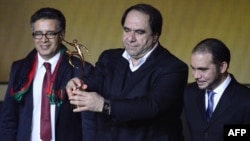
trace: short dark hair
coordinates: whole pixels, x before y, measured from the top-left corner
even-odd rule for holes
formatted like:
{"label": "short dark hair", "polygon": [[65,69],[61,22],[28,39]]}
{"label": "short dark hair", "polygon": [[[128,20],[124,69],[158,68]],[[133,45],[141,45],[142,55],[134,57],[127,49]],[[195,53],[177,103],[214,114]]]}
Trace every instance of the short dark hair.
{"label": "short dark hair", "polygon": [[37,20],[42,19],[53,19],[57,20],[59,24],[58,25],[58,29],[61,30],[65,30],[66,26],[66,20],[64,16],[60,10],[48,7],[44,8],[42,8],[35,12],[31,17],[30,21],[30,25],[33,31],[34,29],[34,24]]}
{"label": "short dark hair", "polygon": [[230,59],[230,51],[228,47],[221,41],[215,38],[208,38],[201,41],[196,45],[192,51],[192,53],[199,52],[208,52],[212,54],[212,58],[214,63],[217,67],[224,61],[228,63],[228,67],[229,67]]}
{"label": "short dark hair", "polygon": [[138,4],[134,5],[128,8],[124,13],[122,17],[121,22],[122,26],[123,26],[127,16],[130,11],[134,10],[142,12],[148,15],[149,15],[149,24],[151,29],[153,33],[154,34],[158,34],[159,36],[161,35],[162,27],[162,23],[163,21],[161,13],[157,9],[150,5],[146,4]]}

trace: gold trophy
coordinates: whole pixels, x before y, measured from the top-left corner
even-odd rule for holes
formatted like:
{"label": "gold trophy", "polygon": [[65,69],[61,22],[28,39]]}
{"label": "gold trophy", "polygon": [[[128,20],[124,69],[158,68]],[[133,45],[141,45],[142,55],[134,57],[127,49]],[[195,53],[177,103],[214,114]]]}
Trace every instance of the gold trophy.
{"label": "gold trophy", "polygon": [[[82,68],[84,69],[85,63],[85,61],[83,53],[83,50],[84,48],[87,53],[88,51],[87,47],[81,44],[77,43],[77,41],[75,38],[72,43],[67,41],[64,38],[63,41],[69,45],[74,47],[75,50],[71,51],[72,50],[67,50],[66,52],[69,56],[69,64],[73,67],[78,69],[79,67],[76,66],[72,63],[71,58],[72,56],[76,56],[77,57],[81,60],[82,64]],[[72,107],[73,109],[78,108],[80,107],[76,105],[72,105]],[[80,78],[83,79],[83,71],[82,69],[82,74]]]}
{"label": "gold trophy", "polygon": [[73,40],[73,43],[69,42],[64,39],[62,40],[69,45],[74,47],[76,49],[73,51],[68,50],[66,51],[69,55],[69,62],[72,67],[79,68],[73,64],[72,65],[71,56],[75,56],[79,58],[80,58],[80,60],[82,61],[82,65],[83,69],[85,65],[85,61],[84,57],[82,48],[83,50],[84,48],[87,53],[88,51],[87,47],[81,44],[78,44],[76,39]]}

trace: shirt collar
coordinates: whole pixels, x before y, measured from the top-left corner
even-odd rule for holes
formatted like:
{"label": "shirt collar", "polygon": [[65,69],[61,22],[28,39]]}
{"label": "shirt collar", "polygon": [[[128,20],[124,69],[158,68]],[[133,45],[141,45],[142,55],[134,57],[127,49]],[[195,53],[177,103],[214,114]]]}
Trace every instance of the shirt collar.
{"label": "shirt collar", "polygon": [[222,95],[224,91],[227,87],[229,84],[231,80],[231,76],[229,74],[224,81],[216,88],[213,90],[216,94],[218,94]]}
{"label": "shirt collar", "polygon": [[128,59],[130,69],[132,70],[130,71],[134,71],[138,69],[146,60],[155,49],[158,45],[158,41],[154,46],[149,52],[139,59],[138,58],[138,62],[137,66],[133,66],[131,59],[131,57],[126,50],[125,50],[122,55],[127,61]]}
{"label": "shirt collar", "polygon": [[60,51],[58,53],[48,60],[44,60],[38,52],[38,61],[37,68],[39,69],[43,67],[43,63],[45,62],[49,62],[51,65],[51,67],[52,71],[51,69],[52,73],[56,65],[58,60],[59,60],[60,54],[61,54]]}

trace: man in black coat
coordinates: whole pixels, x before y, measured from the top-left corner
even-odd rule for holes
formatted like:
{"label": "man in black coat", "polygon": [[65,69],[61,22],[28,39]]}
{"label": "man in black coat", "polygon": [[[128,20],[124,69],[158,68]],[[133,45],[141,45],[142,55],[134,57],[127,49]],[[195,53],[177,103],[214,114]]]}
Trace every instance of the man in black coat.
{"label": "man in black coat", "polygon": [[42,102],[42,89],[43,79],[45,72],[45,68],[44,63],[51,63],[51,68],[50,70],[52,74],[49,85],[46,92],[46,96],[45,100],[49,102],[50,116],[51,126],[48,138],[49,141],[91,141],[94,136],[95,121],[87,120],[92,115],[85,113],[76,113],[72,112],[72,108],[65,90],[65,87],[68,81],[73,77],[80,77],[83,75],[88,75],[93,68],[93,66],[89,63],[87,61],[83,72],[82,60],[75,57],[70,58],[74,66],[78,66],[80,69],[73,68],[69,62],[69,56],[66,52],[67,48],[61,43],[65,35],[65,18],[59,10],[52,8],[41,8],[32,15],[30,21],[35,48],[23,59],[13,62],[11,68],[8,86],[2,107],[0,125],[0,141],[37,141],[41,140],[42,135],[39,134],[44,130],[40,129],[43,124],[40,123],[40,118],[43,114],[41,109],[46,106]]}
{"label": "man in black coat", "polygon": [[[67,86],[69,97],[72,103],[79,106],[74,112],[87,111],[92,111],[97,113],[97,141],[183,141],[182,124],[180,117],[183,106],[183,95],[184,89],[187,83],[188,72],[188,68],[186,64],[172,54],[165,48],[161,46],[158,40],[161,34],[162,20],[160,12],[152,6],[145,4],[139,4],[130,7],[125,12],[122,18],[123,38],[124,49],[112,49],[104,51],[99,58],[96,64],[94,71],[89,75],[83,79],[84,85],[80,79],[75,78],[70,81]],[[89,92],[82,90],[87,88]],[[76,88],[82,87],[81,90]]]}
{"label": "man in black coat", "polygon": [[[187,124],[190,135],[192,141],[224,141],[224,125],[245,125],[250,124],[250,89],[236,81],[233,75],[228,72],[229,65],[230,61],[230,52],[224,43],[217,39],[209,38],[202,41],[196,45],[192,52],[191,64],[192,72],[194,78],[196,82],[192,83],[186,88],[184,96],[184,107]],[[212,97],[208,96],[208,91],[212,91],[213,93]]]}

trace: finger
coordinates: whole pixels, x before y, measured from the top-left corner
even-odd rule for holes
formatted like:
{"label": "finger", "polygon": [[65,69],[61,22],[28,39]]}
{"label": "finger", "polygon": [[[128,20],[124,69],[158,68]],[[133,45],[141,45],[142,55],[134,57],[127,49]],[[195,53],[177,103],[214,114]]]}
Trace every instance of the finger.
{"label": "finger", "polygon": [[83,104],[79,104],[82,103],[78,100],[73,100],[75,99],[71,100],[70,99],[70,103],[73,105],[79,106]]}
{"label": "finger", "polygon": [[67,93],[71,93],[71,90],[72,92],[75,86],[76,88],[75,84],[76,85],[73,79],[71,79],[67,82],[66,89]]}
{"label": "finger", "polygon": [[74,94],[72,92],[72,91],[80,87],[81,85],[81,81],[77,78],[72,78],[74,79],[70,79],[67,84],[66,87],[66,92],[67,92],[69,96]]}
{"label": "finger", "polygon": [[84,98],[84,97],[82,93],[84,92],[77,90],[79,89],[72,91],[72,95],[70,96],[69,97],[70,100],[78,101],[82,101]]}
{"label": "finger", "polygon": [[81,87],[81,89],[86,90],[87,89],[87,85],[83,83]]}
{"label": "finger", "polygon": [[81,87],[83,82],[81,82],[83,81],[76,77],[72,79],[70,80],[72,80],[69,84],[73,89],[74,90],[75,90]]}
{"label": "finger", "polygon": [[73,112],[78,112],[87,111],[88,110],[87,107],[83,106],[78,106],[77,108],[73,109]]}

